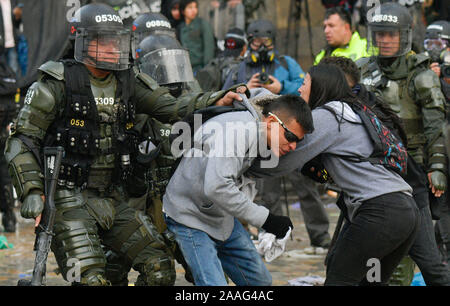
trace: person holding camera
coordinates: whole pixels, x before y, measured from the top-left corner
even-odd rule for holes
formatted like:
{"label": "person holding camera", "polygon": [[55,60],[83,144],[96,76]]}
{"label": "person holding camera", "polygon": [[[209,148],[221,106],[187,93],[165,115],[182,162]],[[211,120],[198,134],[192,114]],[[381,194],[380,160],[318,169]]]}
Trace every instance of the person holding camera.
{"label": "person holding camera", "polygon": [[443,20],[442,20],[431,23],[427,28],[426,34],[424,42],[424,46],[426,53],[431,59],[430,69],[433,70],[440,79],[442,91],[444,94],[448,106],[450,102],[450,22]]}
{"label": "person holding camera", "polygon": [[223,88],[229,88],[234,85],[241,83],[246,83],[249,89],[263,87],[275,94],[291,94],[298,95],[297,89],[303,84],[304,72],[298,63],[291,57],[284,55],[279,55],[275,49],[275,43],[276,29],[270,21],[264,20],[256,20],[250,24],[247,30],[247,36],[249,44],[249,54],[241,64],[238,69],[237,78],[229,75],[224,84]]}
{"label": "person holding camera", "polygon": [[[447,117],[450,104],[450,23],[443,20],[442,20],[431,23],[427,28],[426,34],[424,42],[424,46],[426,53],[431,59],[430,69],[440,78],[441,88],[446,100],[447,112]],[[440,219],[436,221],[435,228],[436,238],[443,262],[450,262],[450,208],[448,194],[445,198],[439,199],[437,205]]]}

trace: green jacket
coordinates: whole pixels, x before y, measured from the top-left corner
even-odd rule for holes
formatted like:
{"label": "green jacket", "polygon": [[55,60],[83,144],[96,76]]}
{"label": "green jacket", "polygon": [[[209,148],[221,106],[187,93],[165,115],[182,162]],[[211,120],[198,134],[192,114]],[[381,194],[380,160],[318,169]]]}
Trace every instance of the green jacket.
{"label": "green jacket", "polygon": [[[9,137],[6,145],[5,154],[6,159],[9,164],[9,170],[20,201],[34,189],[43,191],[43,177],[42,172],[30,148],[19,139],[17,135],[24,135],[32,141],[34,146],[40,149],[48,129],[54,121],[62,115],[66,102],[64,72],[64,65],[60,62],[49,61],[40,67],[41,76],[28,90],[24,105],[16,119],[13,134]],[[136,73],[135,89],[136,113],[147,114],[165,123],[174,123],[196,109],[203,108],[212,104],[224,96],[225,92],[185,94],[176,99],[168,93],[168,89],[158,86],[156,82],[147,75],[142,73]],[[91,86],[95,99],[101,101],[102,97],[97,97],[96,92],[104,93],[113,90],[110,95],[114,96],[116,80],[114,75],[110,75],[107,87],[102,88],[93,86],[104,81],[90,76]],[[110,154],[99,153],[96,159],[95,165],[105,164],[111,165],[114,157]],[[101,148],[103,140],[108,140],[112,135],[107,123],[100,123],[102,137],[100,146]],[[100,109],[105,108],[107,103],[96,104],[100,114]],[[115,109],[115,103],[111,103],[111,110]],[[103,114],[108,113],[107,108]],[[114,118],[113,114],[109,117]]]}
{"label": "green jacket", "polygon": [[320,53],[315,57],[314,65],[317,65],[324,57],[329,56],[336,56],[349,58],[355,61],[361,58],[370,56],[367,50],[367,43],[366,39],[360,37],[359,33],[355,31],[352,36],[350,42],[345,46],[332,49],[329,47],[320,51]]}
{"label": "green jacket", "polygon": [[215,41],[211,26],[206,21],[201,18],[197,17],[188,25],[183,21],[178,27],[179,39],[183,46],[188,49],[190,56],[190,60],[194,71],[195,71],[205,66],[215,55]]}
{"label": "green jacket", "polygon": [[393,63],[373,57],[360,59],[357,63],[361,70],[361,79],[365,86],[383,99],[402,120],[408,139],[408,152],[418,164],[424,165],[427,172],[437,170],[447,173],[442,129],[445,121],[445,114],[446,108],[445,99],[442,93],[439,80],[435,73],[429,69],[429,58],[421,54],[416,54],[412,51],[406,55],[398,58]]}

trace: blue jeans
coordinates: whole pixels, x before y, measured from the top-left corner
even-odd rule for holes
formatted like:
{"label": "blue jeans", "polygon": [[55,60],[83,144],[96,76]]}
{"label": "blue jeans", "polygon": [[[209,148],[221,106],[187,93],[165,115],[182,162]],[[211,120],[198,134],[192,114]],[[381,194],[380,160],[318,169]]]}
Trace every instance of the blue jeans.
{"label": "blue jeans", "polygon": [[165,216],[167,226],[170,231],[174,233],[177,242],[192,272],[196,286],[226,286],[227,282],[224,273],[238,286],[270,286],[272,282],[272,278],[261,257],[258,253],[249,235],[240,222],[235,218],[233,231],[228,239],[224,241],[220,241],[212,238],[206,233],[202,231],[184,226],[167,216]]}

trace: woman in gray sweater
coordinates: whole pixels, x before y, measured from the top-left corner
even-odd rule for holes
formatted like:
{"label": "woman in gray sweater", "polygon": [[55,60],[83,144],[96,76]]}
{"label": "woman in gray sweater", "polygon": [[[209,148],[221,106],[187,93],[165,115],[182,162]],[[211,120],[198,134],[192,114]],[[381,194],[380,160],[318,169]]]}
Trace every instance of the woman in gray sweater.
{"label": "woman in gray sweater", "polygon": [[[335,182],[343,191],[347,222],[337,241],[336,246],[327,266],[327,277],[325,285],[340,285],[379,284],[387,283],[392,273],[404,255],[406,255],[415,237],[418,224],[418,211],[412,196],[412,189],[398,174],[382,165],[358,160],[370,156],[374,148],[370,137],[357,114],[350,107],[350,103],[360,103],[358,99],[353,95],[341,70],[335,66],[321,64],[311,68],[305,78],[305,82],[299,90],[302,97],[311,106],[315,131],[305,136],[303,141],[297,144],[296,150],[281,158],[278,167],[270,170],[270,174],[265,170],[252,167],[251,174],[258,176],[277,176],[296,169],[300,169],[309,161],[321,153],[323,164]],[[330,107],[333,111],[325,109],[323,105]],[[342,156],[354,157],[349,159]]]}

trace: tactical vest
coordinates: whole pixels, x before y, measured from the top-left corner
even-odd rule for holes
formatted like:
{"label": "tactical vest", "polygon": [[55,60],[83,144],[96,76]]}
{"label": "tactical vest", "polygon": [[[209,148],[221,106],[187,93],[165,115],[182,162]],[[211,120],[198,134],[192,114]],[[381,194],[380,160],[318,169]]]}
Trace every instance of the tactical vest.
{"label": "tactical vest", "polygon": [[389,79],[383,75],[381,69],[375,61],[371,61],[367,70],[362,72],[362,82],[369,88],[375,89],[380,92],[383,99],[402,120],[407,135],[408,147],[408,152],[418,164],[424,164],[424,147],[427,141],[424,133],[423,118],[421,106],[414,100],[414,85],[412,81],[417,74],[421,71],[419,67],[410,71],[407,78],[396,80]]}
{"label": "tactical vest", "polygon": [[161,144],[161,148],[159,153],[156,158],[152,163],[150,168],[148,177],[151,188],[150,195],[153,198],[162,198],[163,195],[171,177],[172,173],[172,166],[177,159],[171,154],[170,147],[169,137],[171,129],[171,125],[164,124],[153,118],[152,117],[149,121],[152,136],[157,142]]}
{"label": "tactical vest", "polygon": [[65,95],[66,99],[64,108],[60,110],[58,118],[49,128],[44,139],[44,146],[62,146],[65,150],[65,155],[63,159],[58,184],[67,188],[80,187],[104,189],[112,183],[125,179],[130,170],[130,155],[136,151],[137,145],[137,136],[133,130],[135,114],[134,87],[134,74],[132,69],[113,73],[117,83],[113,93],[114,97],[94,98],[89,74],[85,66],[72,60],[64,60]]}

